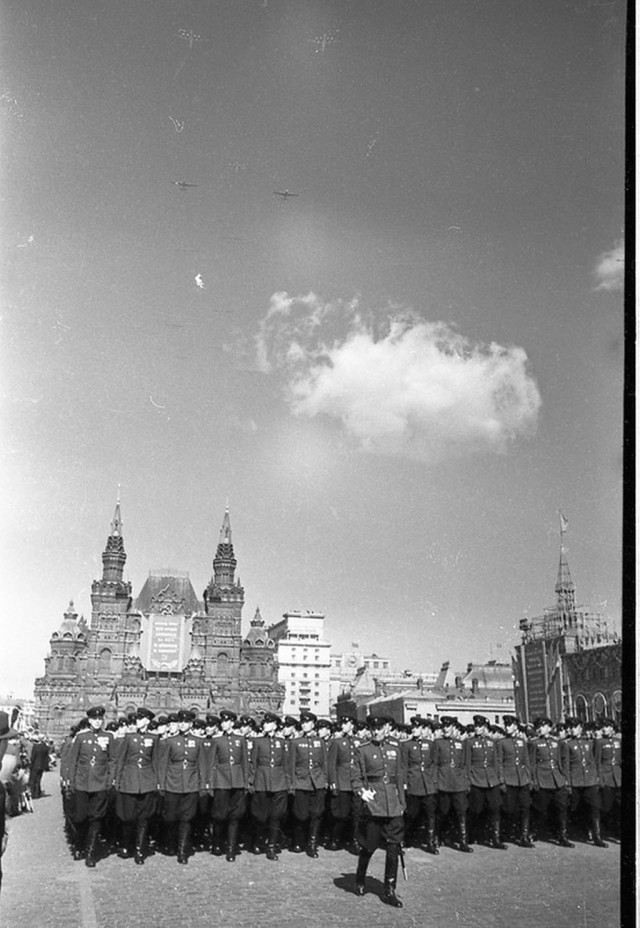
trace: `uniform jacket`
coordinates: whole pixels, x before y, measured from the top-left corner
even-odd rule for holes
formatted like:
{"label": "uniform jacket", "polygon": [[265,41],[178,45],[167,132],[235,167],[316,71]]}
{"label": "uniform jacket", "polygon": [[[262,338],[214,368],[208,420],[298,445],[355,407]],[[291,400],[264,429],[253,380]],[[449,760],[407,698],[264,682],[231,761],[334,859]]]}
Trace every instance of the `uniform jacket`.
{"label": "uniform jacket", "polygon": [[68,781],[68,760],[72,744],[73,744],[73,738],[69,735],[64,741],[60,749],[59,766],[59,775],[62,782],[65,783]]}
{"label": "uniform jacket", "polygon": [[98,792],[110,789],[113,784],[115,772],[115,760],[113,748],[113,737],[111,733],[103,730],[95,731],[88,729],[77,733],[70,748],[67,761],[68,767],[68,773],[67,780],[72,789],[88,792]]}
{"label": "uniform jacket", "polygon": [[556,738],[550,736],[546,738],[534,738],[529,743],[529,752],[533,788],[550,789],[557,789],[566,786],[566,780],[560,743]]}
{"label": "uniform jacket", "polygon": [[403,761],[406,772],[406,793],[420,797],[437,793],[436,778],[436,770],[434,766],[434,742],[429,740],[411,739],[403,743],[401,748],[403,756]]}
{"label": "uniform jacket", "polygon": [[204,753],[201,749],[201,739],[191,733],[174,735],[159,741],[157,754],[156,767],[158,786],[158,790],[173,793],[186,793],[197,792],[208,787],[204,765]]}
{"label": "uniform jacket", "polygon": [[115,763],[115,787],[120,792],[130,794],[139,794],[155,791],[157,786],[157,775],[155,767],[155,763],[158,740],[158,736],[152,733],[136,733],[126,733],[117,752]]}
{"label": "uniform jacket", "polygon": [[496,742],[487,736],[471,735],[464,743],[464,759],[470,785],[475,787],[488,788],[494,787],[500,784],[501,780],[498,764]]}
{"label": "uniform jacket", "polygon": [[34,773],[42,771],[48,771],[49,767],[49,750],[47,744],[43,742],[38,742],[33,745],[31,756],[31,772]]}
{"label": "uniform jacket", "polygon": [[619,788],[621,785],[621,746],[620,742],[610,738],[597,739],[594,743],[594,751],[595,759],[599,774],[601,785],[605,787]]}
{"label": "uniform jacket", "polygon": [[598,770],[595,758],[593,742],[586,738],[568,738],[562,744],[563,765],[566,776],[568,786],[580,788],[600,785]]}
{"label": "uniform jacket", "polygon": [[500,771],[502,783],[508,786],[520,787],[530,785],[532,781],[530,764],[528,743],[526,739],[517,733],[515,736],[507,736],[497,742],[498,767]]}
{"label": "uniform jacket", "polygon": [[363,789],[373,789],[374,799],[366,803],[372,817],[394,817],[402,815],[406,807],[404,784],[406,775],[400,745],[394,741],[384,741],[380,743],[370,742],[359,746],[355,752],[355,760],[352,770],[352,790],[359,792]]}
{"label": "uniform jacket", "polygon": [[207,771],[207,781],[212,789],[225,789],[246,788],[248,784],[248,756],[246,739],[233,731],[230,735],[224,734],[211,740],[211,748],[209,752]]}
{"label": "uniform jacket", "polygon": [[340,734],[329,743],[328,754],[328,781],[331,788],[344,792],[351,791],[351,769],[354,761],[356,749],[360,742],[352,736]]}
{"label": "uniform jacket", "polygon": [[460,738],[439,738],[434,741],[434,762],[436,769],[436,784],[439,791],[446,792],[461,792],[469,790],[469,781],[465,761],[464,743]]}
{"label": "uniform jacket", "polygon": [[249,787],[258,792],[276,792],[289,790],[290,780],[286,759],[291,742],[276,737],[262,736],[254,739],[249,760]]}
{"label": "uniform jacket", "polygon": [[291,789],[310,791],[316,789],[327,788],[327,752],[325,742],[312,732],[290,742],[287,758],[287,764]]}

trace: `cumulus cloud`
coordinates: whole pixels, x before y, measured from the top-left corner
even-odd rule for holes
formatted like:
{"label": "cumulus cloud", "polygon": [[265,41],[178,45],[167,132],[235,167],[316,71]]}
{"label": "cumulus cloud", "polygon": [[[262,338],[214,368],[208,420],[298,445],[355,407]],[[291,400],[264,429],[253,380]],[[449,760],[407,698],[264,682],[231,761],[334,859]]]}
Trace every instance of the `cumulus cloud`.
{"label": "cumulus cloud", "polygon": [[261,371],[282,378],[286,400],[295,415],[311,417],[326,416],[337,420],[363,450],[379,454],[405,455],[430,461],[448,454],[481,450],[504,451],[514,439],[534,433],[541,401],[537,385],[528,372],[526,351],[514,346],[474,344],[446,323],[426,321],[410,310],[392,307],[382,316],[362,311],[358,300],[325,302],[312,292],[299,298],[280,292],[273,295],[256,337],[257,359]]}
{"label": "cumulus cloud", "polygon": [[621,239],[617,241],[612,249],[600,255],[594,271],[594,275],[596,280],[596,290],[606,290],[610,291],[621,290],[624,284],[624,240]]}

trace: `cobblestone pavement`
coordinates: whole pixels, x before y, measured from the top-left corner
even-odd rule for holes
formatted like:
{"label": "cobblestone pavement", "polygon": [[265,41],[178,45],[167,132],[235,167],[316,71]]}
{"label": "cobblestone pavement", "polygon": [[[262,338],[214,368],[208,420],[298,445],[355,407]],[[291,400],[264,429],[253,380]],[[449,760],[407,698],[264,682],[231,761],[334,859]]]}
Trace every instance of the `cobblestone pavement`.
{"label": "cobblestone pavement", "polygon": [[18,928],[203,928],[276,928],[324,928],[343,924],[352,928],[400,926],[442,928],[615,928],[620,925],[618,897],[620,850],[614,843],[607,850],[580,843],[572,850],[540,842],[534,851],[510,846],[506,853],[478,846],[470,856],[444,847],[437,858],[412,848],[406,852],[409,879],[397,888],[405,908],[396,911],[382,904],[377,894],[382,890],[384,852],[376,851],[368,872],[367,893],[361,900],[352,893],[356,858],[348,853],[321,850],[318,861],[284,852],[277,863],[243,852],[234,864],[204,853],[194,855],[187,866],[178,866],[175,859],[156,854],[141,867],[113,855],[100,861],[94,870],[72,860],[64,838],[56,771],[45,774],[44,787],[48,795],[34,803],[35,812],[9,820],[10,842],[3,860],[4,879],[0,903],[0,924]]}

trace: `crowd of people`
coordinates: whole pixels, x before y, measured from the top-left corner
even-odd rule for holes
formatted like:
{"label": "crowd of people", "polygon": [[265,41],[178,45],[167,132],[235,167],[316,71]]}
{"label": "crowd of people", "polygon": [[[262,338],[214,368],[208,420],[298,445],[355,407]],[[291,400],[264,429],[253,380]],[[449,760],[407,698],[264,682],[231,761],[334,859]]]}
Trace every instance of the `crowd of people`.
{"label": "crowd of people", "polygon": [[397,873],[407,847],[418,847],[436,856],[444,846],[469,854],[477,843],[502,851],[512,842],[532,850],[537,839],[572,849],[575,840],[588,840],[601,849],[608,846],[602,835],[618,840],[620,824],[621,740],[619,728],[610,718],[589,724],[573,717],[553,726],[549,718],[538,718],[533,725],[522,725],[515,716],[504,715],[502,727],[477,714],[466,727],[453,716],[435,720],[414,715],[409,724],[399,724],[387,717],[368,718],[365,723],[343,713],[335,723],[303,710],[298,718],[265,712],[260,720],[225,709],[200,719],[189,709],[158,718],[146,706],[104,726],[105,708],[96,705],[72,728],[60,751],[60,778],[67,835],[74,857],[94,868],[101,854],[113,851],[141,866],[155,850],[176,857],[178,864],[187,864],[192,853],[204,850],[233,864],[242,849],[276,861],[284,850],[317,859],[320,847],[329,852],[344,848],[358,855],[354,892],[363,896],[368,863],[377,847],[385,848],[384,902],[397,908],[402,905],[396,894]]}

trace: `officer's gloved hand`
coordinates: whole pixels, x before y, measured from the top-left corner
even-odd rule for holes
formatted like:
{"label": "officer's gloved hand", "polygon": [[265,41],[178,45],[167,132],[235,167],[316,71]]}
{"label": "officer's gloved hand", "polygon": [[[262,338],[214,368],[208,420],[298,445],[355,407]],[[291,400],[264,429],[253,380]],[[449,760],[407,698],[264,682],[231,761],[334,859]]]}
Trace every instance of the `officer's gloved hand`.
{"label": "officer's gloved hand", "polygon": [[501,785],[500,783],[500,790],[502,793],[506,793],[507,792],[507,788],[506,784],[502,783]]}

